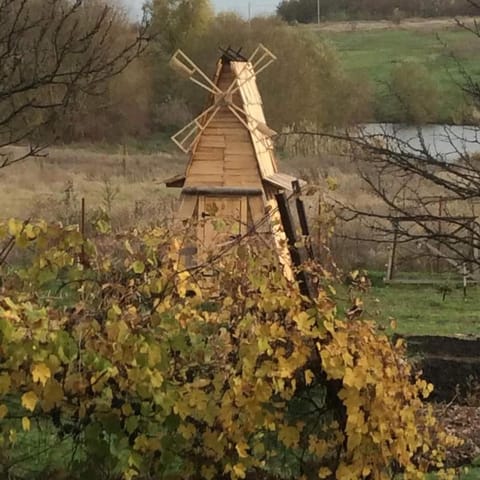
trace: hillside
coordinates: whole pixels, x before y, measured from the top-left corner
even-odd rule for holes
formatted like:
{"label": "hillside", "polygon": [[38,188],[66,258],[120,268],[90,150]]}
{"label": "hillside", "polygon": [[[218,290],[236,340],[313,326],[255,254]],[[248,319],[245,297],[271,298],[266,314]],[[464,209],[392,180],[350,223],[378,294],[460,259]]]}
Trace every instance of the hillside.
{"label": "hillside", "polygon": [[[436,91],[438,107],[428,121],[435,123],[468,123],[472,121],[473,113],[465,104],[465,100],[460,87],[465,81],[461,68],[474,78],[480,73],[478,51],[480,47],[480,41],[472,32],[458,26],[453,19],[410,19],[395,25],[389,21],[367,22],[330,22],[320,26],[310,27],[320,38],[328,40],[337,48],[345,70],[361,81],[366,79],[374,93],[374,121],[402,121],[406,120],[396,110],[390,86],[392,82],[392,70],[406,64],[412,64],[422,70],[425,81],[432,82]],[[471,20],[463,19],[466,25],[471,25]]]}

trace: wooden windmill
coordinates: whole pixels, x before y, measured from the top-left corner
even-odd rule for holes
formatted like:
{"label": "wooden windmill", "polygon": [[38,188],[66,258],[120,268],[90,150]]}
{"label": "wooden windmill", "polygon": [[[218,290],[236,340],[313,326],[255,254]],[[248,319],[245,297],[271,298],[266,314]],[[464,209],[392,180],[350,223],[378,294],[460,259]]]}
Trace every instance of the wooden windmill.
{"label": "wooden windmill", "polygon": [[[207,109],[171,138],[181,150],[191,156],[185,175],[172,178],[165,182],[168,187],[182,188],[181,204],[177,215],[179,219],[193,219],[196,223],[196,244],[184,251],[187,266],[200,251],[252,233],[273,237],[284,272],[288,277],[292,278],[291,261],[274,194],[291,190],[295,178],[278,172],[273,143],[271,137],[276,133],[266,125],[261,98],[255,77],[277,59],[266,47],[260,45],[248,59],[232,49],[225,50],[219,60],[213,81],[190,59],[181,51],[177,51],[171,60],[171,66],[210,93],[210,103]],[[220,234],[215,228],[218,219],[225,220],[229,230]]]}

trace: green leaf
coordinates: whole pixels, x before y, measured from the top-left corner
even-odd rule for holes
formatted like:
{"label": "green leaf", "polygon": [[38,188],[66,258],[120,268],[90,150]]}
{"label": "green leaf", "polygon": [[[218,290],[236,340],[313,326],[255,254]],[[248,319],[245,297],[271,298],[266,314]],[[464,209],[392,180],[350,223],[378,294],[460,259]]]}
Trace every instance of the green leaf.
{"label": "green leaf", "polygon": [[132,265],[132,270],[133,268],[134,273],[139,274],[143,274],[145,270],[145,266],[143,262],[139,261],[135,261]]}

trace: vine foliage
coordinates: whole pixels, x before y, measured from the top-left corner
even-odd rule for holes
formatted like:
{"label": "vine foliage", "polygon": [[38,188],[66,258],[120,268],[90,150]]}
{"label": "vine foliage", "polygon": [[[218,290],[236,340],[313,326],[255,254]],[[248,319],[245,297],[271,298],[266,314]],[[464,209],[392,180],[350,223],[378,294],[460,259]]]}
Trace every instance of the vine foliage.
{"label": "vine foliage", "polygon": [[16,249],[1,269],[0,306],[0,454],[1,476],[19,477],[28,462],[21,454],[39,432],[49,432],[50,445],[58,451],[69,448],[68,461],[41,467],[65,471],[69,478],[102,477],[183,479],[258,478],[390,479],[400,471],[409,479],[422,478],[426,470],[442,469],[446,447],[456,441],[440,430],[435,419],[423,403],[433,387],[412,374],[401,344],[392,345],[386,337],[378,335],[372,323],[340,320],[326,289],[313,301],[308,300],[273,267],[268,252],[250,245],[238,245],[234,253],[217,259],[207,270],[215,273],[215,289],[205,289],[205,272],[199,269],[194,274],[176,269],[177,251],[170,232],[159,228],[119,235],[97,233],[94,239],[85,240],[75,228],[11,220],[0,226],[0,238],[7,244],[14,238]]}

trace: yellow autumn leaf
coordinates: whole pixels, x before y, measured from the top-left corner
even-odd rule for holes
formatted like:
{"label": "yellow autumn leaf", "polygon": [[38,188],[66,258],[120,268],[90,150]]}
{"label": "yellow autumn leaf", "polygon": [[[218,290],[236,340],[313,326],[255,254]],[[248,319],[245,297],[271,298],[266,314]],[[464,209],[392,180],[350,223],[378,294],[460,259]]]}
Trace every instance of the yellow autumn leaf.
{"label": "yellow autumn leaf", "polygon": [[31,425],[30,419],[27,417],[23,417],[22,420],[22,426],[23,430],[27,432],[30,431]]}
{"label": "yellow autumn leaf", "polygon": [[281,442],[287,447],[293,447],[297,446],[300,438],[300,435],[297,427],[293,426],[284,425],[280,427],[278,437]]}
{"label": "yellow autumn leaf", "polygon": [[8,412],[8,408],[7,406],[2,404],[1,406],[0,404],[0,420],[2,420],[6,416]]}
{"label": "yellow autumn leaf", "polygon": [[39,382],[44,386],[49,378],[51,378],[51,372],[48,366],[44,363],[40,363],[32,366],[31,371],[33,379],[33,381],[37,383]]}
{"label": "yellow autumn leaf", "polygon": [[62,387],[60,383],[53,379],[48,382],[44,389],[43,396],[42,407],[45,412],[51,411],[55,406],[60,404],[64,397],[64,392]]}
{"label": "yellow autumn leaf", "polygon": [[23,397],[21,399],[22,406],[28,410],[33,412],[38,401],[38,398],[35,392],[31,391],[30,391],[21,396]]}
{"label": "yellow autumn leaf", "polygon": [[238,453],[238,454],[241,458],[245,458],[248,457],[248,454],[246,450],[249,448],[247,444],[244,442],[240,442],[240,443],[236,445],[236,449]]}
{"label": "yellow autumn leaf", "polygon": [[318,473],[318,478],[323,479],[327,478],[332,475],[332,473],[330,469],[326,467],[321,467]]}
{"label": "yellow autumn leaf", "polygon": [[124,416],[128,417],[134,414],[134,411],[130,403],[126,403],[121,407],[121,411]]}
{"label": "yellow autumn leaf", "polygon": [[0,375],[0,395],[2,395],[8,392],[10,388],[11,384],[11,380],[9,375],[7,374],[4,374]]}
{"label": "yellow autumn leaf", "polygon": [[233,471],[237,478],[244,479],[246,476],[246,470],[245,465],[241,464],[243,463],[239,463],[233,466]]}
{"label": "yellow autumn leaf", "polygon": [[329,176],[326,180],[327,186],[330,191],[335,191],[338,187],[338,183],[337,179],[334,178]]}
{"label": "yellow autumn leaf", "polygon": [[312,382],[315,376],[313,372],[309,369],[308,369],[304,371],[305,381],[306,385],[310,385]]}
{"label": "yellow autumn leaf", "polygon": [[214,466],[212,465],[209,466],[203,465],[201,469],[201,473],[202,477],[206,480],[212,480],[215,478],[216,474],[216,470]]}
{"label": "yellow autumn leaf", "polygon": [[21,231],[23,226],[18,220],[11,218],[10,218],[7,223],[9,235],[16,237]]}
{"label": "yellow autumn leaf", "polygon": [[369,474],[370,474],[372,470],[370,466],[364,466],[363,470],[362,471],[362,476],[365,478],[367,478]]}

